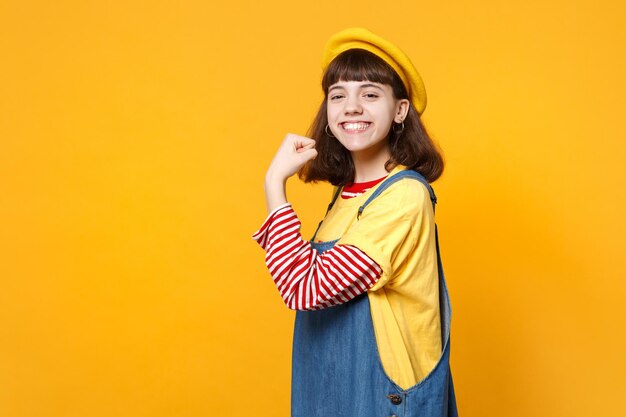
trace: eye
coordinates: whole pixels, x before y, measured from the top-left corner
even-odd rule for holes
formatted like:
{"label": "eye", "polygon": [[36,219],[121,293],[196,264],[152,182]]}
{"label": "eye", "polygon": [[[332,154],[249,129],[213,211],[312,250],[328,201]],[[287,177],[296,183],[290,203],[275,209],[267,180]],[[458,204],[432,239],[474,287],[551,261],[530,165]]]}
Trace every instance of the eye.
{"label": "eye", "polygon": [[330,100],[334,100],[344,97],[340,94],[336,94],[329,97]]}
{"label": "eye", "polygon": [[377,98],[379,97],[378,94],[374,93],[364,93],[365,97],[370,98]]}

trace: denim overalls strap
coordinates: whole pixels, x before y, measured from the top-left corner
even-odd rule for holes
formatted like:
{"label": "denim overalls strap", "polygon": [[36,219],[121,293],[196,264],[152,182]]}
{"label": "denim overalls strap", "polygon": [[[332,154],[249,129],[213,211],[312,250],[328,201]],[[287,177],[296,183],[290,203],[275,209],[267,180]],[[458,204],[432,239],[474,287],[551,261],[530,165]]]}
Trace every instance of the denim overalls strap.
{"label": "denim overalls strap", "polygon": [[[374,192],[358,210],[357,219],[359,219],[364,209],[376,198],[390,186],[396,182],[404,178],[411,178],[419,181],[424,184],[429,192],[434,211],[437,200],[434,191],[426,179],[419,173],[413,170],[403,170],[386,179]],[[336,197],[328,208],[330,209],[334,203]]]}
{"label": "denim overalls strap", "polygon": [[[327,210],[324,217],[325,218],[328,213],[331,209],[336,201],[342,190],[342,187],[337,187],[336,192],[335,192],[331,201],[327,208]],[[312,238],[311,237],[311,242],[313,242],[314,241],[321,226],[323,222],[323,218],[319,223],[315,232]],[[332,241],[335,242],[337,241]]]}
{"label": "denim overalls strap", "polygon": [[[291,405],[292,417],[457,417],[457,410],[453,384],[449,364],[450,303],[440,258],[437,238],[437,253],[439,273],[440,305],[442,328],[442,355],[432,371],[422,381],[407,389],[402,389],[385,372],[379,354],[372,320],[367,292],[363,293],[346,303],[316,311],[297,311],[294,330]],[[424,178],[413,170],[400,172],[385,180],[359,209],[359,214],[390,185],[403,178],[418,179],[427,186],[434,206],[436,199],[434,193]],[[311,244],[319,253],[331,249],[338,240],[315,243],[312,239]],[[338,188],[330,205],[329,211],[340,192]]]}

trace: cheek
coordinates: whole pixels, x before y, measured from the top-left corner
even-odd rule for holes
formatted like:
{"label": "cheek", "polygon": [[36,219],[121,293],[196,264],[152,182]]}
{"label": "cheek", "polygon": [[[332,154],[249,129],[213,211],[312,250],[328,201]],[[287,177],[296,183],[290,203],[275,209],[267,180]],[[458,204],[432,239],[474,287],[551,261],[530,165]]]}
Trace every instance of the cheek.
{"label": "cheek", "polygon": [[393,117],[394,119],[395,114],[392,109],[385,108],[383,109],[379,109],[382,110],[378,113],[378,117],[381,123],[385,125],[390,124],[393,122]]}
{"label": "cheek", "polygon": [[335,120],[337,116],[337,112],[336,110],[331,108],[327,108],[326,114],[329,121]]}

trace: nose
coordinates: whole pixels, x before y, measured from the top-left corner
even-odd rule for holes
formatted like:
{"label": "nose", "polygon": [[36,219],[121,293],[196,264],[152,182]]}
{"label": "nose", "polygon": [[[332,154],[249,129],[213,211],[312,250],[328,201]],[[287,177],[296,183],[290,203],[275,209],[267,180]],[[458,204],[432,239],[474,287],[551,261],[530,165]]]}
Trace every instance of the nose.
{"label": "nose", "polygon": [[348,95],[346,102],[345,100],[345,105],[344,110],[345,114],[360,114],[362,111],[361,103],[360,103],[358,95]]}

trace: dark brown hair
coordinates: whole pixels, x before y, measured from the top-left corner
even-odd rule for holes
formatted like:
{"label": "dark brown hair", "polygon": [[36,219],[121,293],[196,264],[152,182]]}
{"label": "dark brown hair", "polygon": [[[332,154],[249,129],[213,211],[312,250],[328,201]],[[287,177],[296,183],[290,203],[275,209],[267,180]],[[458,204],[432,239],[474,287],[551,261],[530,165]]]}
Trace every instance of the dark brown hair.
{"label": "dark brown hair", "polygon": [[[318,156],[304,165],[297,175],[306,182],[327,181],[334,185],[344,185],[354,181],[354,165],[349,151],[337,140],[328,136],[325,131],[328,122],[327,111],[328,88],[339,81],[368,81],[390,85],[396,99],[409,99],[407,92],[400,78],[390,65],[371,52],[361,49],[350,49],[339,54],[328,66],[323,76],[322,83],[324,99],[313,122],[306,135],[315,140]],[[420,173],[431,183],[441,176],[444,166],[443,158],[438,148],[428,134],[413,106],[410,104],[403,131],[398,135],[391,128],[389,134],[389,144],[391,156],[384,166],[388,172],[400,163]]]}

